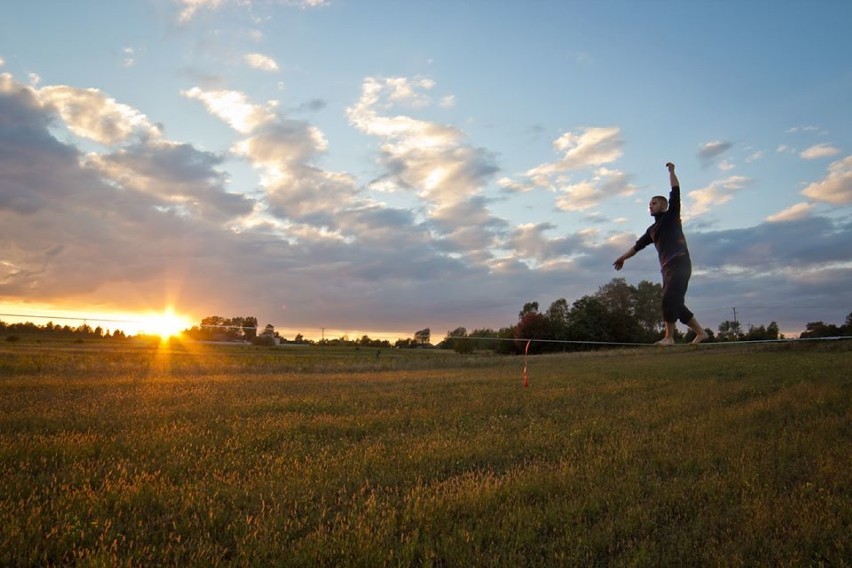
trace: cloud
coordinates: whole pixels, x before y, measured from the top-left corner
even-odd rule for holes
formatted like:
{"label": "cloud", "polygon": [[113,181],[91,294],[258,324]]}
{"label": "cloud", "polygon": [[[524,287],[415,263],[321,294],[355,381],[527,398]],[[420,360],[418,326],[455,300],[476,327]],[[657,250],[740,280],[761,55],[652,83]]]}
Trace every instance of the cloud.
{"label": "cloud", "polygon": [[[228,5],[233,5],[250,8],[254,5],[258,4],[258,0],[177,0],[182,9],[178,16],[178,21],[183,24],[187,23],[193,19],[197,13],[203,10],[216,10]],[[322,7],[330,4],[330,0],[277,0],[278,4],[297,7],[305,9]]]}
{"label": "cloud", "polygon": [[524,224],[516,227],[507,240],[507,245],[515,252],[516,258],[534,261],[541,266],[568,258],[572,256],[587,253],[588,247],[581,232],[568,236],[561,236],[554,238],[548,237],[545,233],[556,229],[557,227],[550,223],[541,223],[539,224]]}
{"label": "cloud", "polygon": [[346,110],[352,125],[363,133],[379,138],[380,142],[377,164],[382,171],[379,177],[385,190],[392,187],[412,192],[424,202],[424,211],[436,232],[451,252],[472,255],[480,261],[491,255],[481,253],[495,237],[494,231],[504,224],[489,213],[486,200],[479,198],[483,188],[497,170],[492,157],[488,152],[468,144],[462,131],[457,128],[391,112],[395,107],[420,108],[431,102],[426,92],[434,88],[434,82],[428,79],[388,78],[367,77],[363,82],[360,100]]}
{"label": "cloud", "polygon": [[848,232],[852,227],[849,222],[837,222],[821,217],[806,216],[784,222],[765,223],[747,228],[688,234],[691,252],[700,250],[698,266],[702,269],[720,269],[736,267],[756,275],[764,273],[788,270],[819,270],[821,265],[847,262],[852,256],[852,242],[848,238]]}
{"label": "cloud", "polygon": [[808,216],[813,208],[813,205],[808,203],[798,203],[790,207],[771,216],[767,217],[766,221],[770,223],[795,221],[800,220]]}
{"label": "cloud", "polygon": [[260,126],[270,122],[275,117],[270,107],[250,103],[247,96],[239,91],[227,90],[203,90],[198,87],[194,87],[181,93],[185,97],[202,102],[208,111],[225,122],[237,131],[244,134],[251,132]]}
{"label": "cloud", "polygon": [[749,155],[746,159],[747,164],[748,163],[753,163],[763,158],[765,154],[763,150],[758,150]]}
{"label": "cloud", "polygon": [[803,195],[815,200],[838,205],[844,205],[852,203],[852,155],[851,155],[830,164],[827,176],[821,180],[810,184],[802,191]]}
{"label": "cloud", "polygon": [[828,144],[819,144],[810,147],[799,153],[799,156],[807,160],[811,160],[835,156],[840,153],[841,150]]}
{"label": "cloud", "polygon": [[212,221],[224,222],[251,213],[254,202],[246,196],[228,193],[225,189],[227,179],[225,174],[217,169],[223,159],[209,152],[201,151],[188,144],[183,144],[167,141],[157,141],[152,143],[125,148],[111,154],[88,156],[84,164],[98,172],[103,178],[125,189],[156,197],[164,208]]}
{"label": "cloud", "polygon": [[359,191],[352,177],[345,173],[329,172],[316,167],[315,162],[327,149],[329,143],[320,129],[305,121],[292,119],[272,112],[270,108],[251,103],[244,94],[235,92],[204,92],[196,88],[189,92],[190,97],[202,101],[211,113],[223,120],[244,136],[232,146],[233,155],[246,159],[260,174],[260,185],[266,193],[266,209],[269,214],[281,220],[325,227],[335,231],[340,229],[336,216],[348,207],[355,205]]}
{"label": "cloud", "polygon": [[132,67],[136,62],[135,53],[135,49],[131,47],[126,47],[121,50],[125,58],[122,61],[122,66],[127,68],[128,67]]}
{"label": "cloud", "polygon": [[811,125],[801,125],[803,126],[792,127],[786,130],[785,133],[792,134],[803,132],[820,132],[821,129],[819,127]]}
{"label": "cloud", "polygon": [[629,181],[629,176],[619,171],[612,170],[602,167],[597,170],[594,177],[590,180],[586,180],[576,184],[570,184],[559,189],[556,201],[556,207],[564,211],[582,211],[598,205],[601,201],[616,196],[630,196],[637,190]]}
{"label": "cloud", "polygon": [[718,180],[705,187],[686,193],[692,202],[689,207],[684,209],[689,212],[683,216],[686,218],[691,218],[699,216],[709,211],[716,206],[729,202],[735,193],[743,189],[753,181],[747,177],[739,176],[731,176],[722,180]]}
{"label": "cloud", "polygon": [[[62,203],[67,193],[72,191],[74,181],[86,177],[78,172],[79,153],[74,149],[58,142],[48,130],[55,118],[52,109],[46,109],[39,101],[33,89],[15,82],[9,74],[0,74],[0,162],[0,171],[2,175],[2,190],[0,194],[0,210],[26,217],[33,215],[54,203]],[[5,230],[10,230],[11,226],[4,226]],[[82,184],[91,181],[87,179]]]}
{"label": "cloud", "polygon": [[56,110],[70,131],[79,136],[107,145],[124,142],[133,136],[156,137],[160,136],[159,128],[154,125],[139,111],[116,101],[97,89],[81,89],[68,86],[49,86],[34,91],[42,103]]}
{"label": "cloud", "polygon": [[[541,164],[528,170],[517,180],[506,177],[500,179],[497,184],[506,191],[515,192],[525,192],[537,188],[542,188],[561,192],[579,199],[583,203],[587,202],[586,197],[592,194],[592,187],[594,182],[588,181],[570,184],[569,172],[610,163],[620,158],[623,152],[623,141],[618,127],[588,127],[576,132],[566,132],[553,142],[554,149],[562,153],[562,157],[557,160]],[[571,209],[570,199],[563,199],[559,207]]]}
{"label": "cloud", "polygon": [[269,72],[276,72],[280,69],[277,63],[272,57],[257,53],[249,53],[244,56],[245,61],[251,68]]}
{"label": "cloud", "polygon": [[[190,255],[197,251],[209,233],[204,224],[195,225],[188,233],[185,219],[164,208],[168,203],[156,196],[118,185],[114,180],[104,179],[97,170],[83,165],[80,153],[73,147],[58,141],[49,131],[53,110],[40,104],[33,90],[26,88],[7,89],[9,81],[0,81],[6,83],[0,90],[0,113],[5,118],[0,123],[0,169],[3,173],[4,185],[0,205],[0,223],[9,234],[27,236],[8,240],[0,246],[0,256],[8,269],[5,275],[0,275],[0,296],[18,300],[42,300],[58,301],[92,293],[94,303],[111,286],[126,286],[129,282],[143,289],[154,281],[162,282],[171,260],[182,252]],[[125,296],[125,305],[135,304],[133,296]],[[118,296],[113,305],[122,304]]]}
{"label": "cloud", "polygon": [[724,141],[712,141],[702,145],[697,155],[698,158],[705,166],[715,161],[719,157],[730,149],[734,145],[730,142]]}
{"label": "cloud", "polygon": [[180,23],[185,23],[191,20],[199,10],[205,9],[210,10],[214,10],[219,8],[226,3],[226,0],[178,0],[180,5],[183,7],[178,17]]}
{"label": "cloud", "polygon": [[563,171],[584,168],[613,162],[620,158],[623,152],[623,141],[618,127],[592,127],[583,129],[579,134],[567,132],[554,141],[553,145],[555,149],[565,153],[559,161],[537,168],[538,171],[552,169]]}

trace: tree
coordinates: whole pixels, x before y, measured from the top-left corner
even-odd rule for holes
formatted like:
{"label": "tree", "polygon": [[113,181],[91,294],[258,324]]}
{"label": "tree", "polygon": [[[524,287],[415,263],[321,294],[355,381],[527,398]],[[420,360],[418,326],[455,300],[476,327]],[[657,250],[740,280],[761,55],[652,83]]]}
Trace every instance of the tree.
{"label": "tree", "polygon": [[740,323],[736,321],[725,320],[718,327],[718,336],[719,341],[738,341],[743,335]]}
{"label": "tree", "polygon": [[607,334],[611,341],[622,342],[637,342],[642,334],[642,330],[635,316],[637,300],[637,289],[627,284],[623,278],[616,278],[609,283],[600,287],[594,297],[600,300],[609,313],[607,320]]}
{"label": "tree", "polygon": [[614,278],[608,283],[600,287],[595,296],[603,302],[610,311],[618,311],[632,316],[635,310],[636,298],[636,288],[627,284],[625,278]]}
{"label": "tree", "polygon": [[827,324],[821,321],[811,322],[806,324],[806,330],[800,334],[800,338],[818,338],[833,337],[841,335],[839,326],[831,324]]}
{"label": "tree", "polygon": [[563,340],[567,339],[570,313],[570,308],[566,299],[560,298],[552,303],[545,314],[550,326],[553,339],[558,339]]}
{"label": "tree", "polygon": [[231,340],[242,339],[253,340],[257,335],[257,318],[253,316],[226,318],[219,316],[209,316],[202,319],[199,328],[193,328],[190,334],[198,339],[210,340],[219,337],[224,337]]}
{"label": "tree", "polygon": [[[520,340],[516,345],[516,349],[526,350],[526,340],[543,340],[552,339],[551,332],[551,328],[548,318],[536,311],[527,313],[522,316],[516,328],[515,337]],[[540,353],[548,350],[545,343],[541,341],[532,341],[527,352],[532,353]]]}
{"label": "tree", "polygon": [[440,345],[441,348],[452,349],[460,353],[471,353],[474,347],[473,342],[466,340],[467,335],[466,328],[462,327],[457,328],[447,332],[447,335]]}
{"label": "tree", "polygon": [[745,341],[757,341],[778,340],[780,335],[777,323],[773,321],[768,326],[764,327],[763,325],[757,326],[750,325],[747,333],[741,338]]}
{"label": "tree", "polygon": [[430,328],[425,328],[425,329],[415,332],[415,340],[422,345],[426,345],[430,343],[431,333]]}
{"label": "tree", "polygon": [[585,296],[573,303],[569,319],[569,339],[576,341],[586,341],[605,342],[610,341],[609,331],[610,327],[610,314],[600,299],[590,296]]}
{"label": "tree", "polygon": [[652,340],[659,336],[663,328],[661,309],[662,297],[662,285],[658,283],[653,283],[649,281],[642,280],[636,288],[636,300],[634,306],[634,316],[638,324],[642,331],[643,336],[640,340],[647,341]]}
{"label": "tree", "polygon": [[530,302],[525,303],[519,315],[519,319],[523,318],[526,315],[532,313],[539,313],[539,303],[536,301]]}

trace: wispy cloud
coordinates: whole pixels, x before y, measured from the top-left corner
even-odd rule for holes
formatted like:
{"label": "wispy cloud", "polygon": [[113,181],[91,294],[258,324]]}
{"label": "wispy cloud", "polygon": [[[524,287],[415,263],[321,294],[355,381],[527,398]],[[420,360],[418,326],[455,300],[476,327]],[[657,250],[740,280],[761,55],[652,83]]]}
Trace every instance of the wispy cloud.
{"label": "wispy cloud", "polygon": [[813,208],[813,205],[809,203],[798,203],[788,208],[767,217],[766,221],[770,223],[788,222],[800,220],[808,216]]}
{"label": "wispy cloud", "polygon": [[259,126],[272,120],[274,105],[263,106],[249,102],[248,96],[241,92],[232,90],[218,90],[214,91],[204,90],[198,87],[181,92],[184,97],[201,101],[210,113],[224,121],[237,131],[244,134],[250,132]]}
{"label": "wispy cloud", "polygon": [[[259,0],[176,0],[182,8],[178,16],[179,23],[186,23],[193,19],[198,12],[205,10],[215,10],[227,5],[233,5],[250,8],[255,4],[259,3]],[[329,5],[332,0],[272,0],[277,3],[283,5],[298,7],[305,9],[312,8],[317,8]]]}
{"label": "wispy cloud", "polygon": [[127,68],[128,67],[132,67],[136,62],[136,53],[134,47],[126,47],[121,50],[125,58],[122,61],[122,66]]}
{"label": "wispy cloud", "polygon": [[702,144],[697,154],[698,159],[706,166],[716,161],[716,159],[733,147],[733,143],[725,141],[713,141]]}
{"label": "wispy cloud", "polygon": [[[586,197],[592,194],[594,181],[571,183],[569,172],[580,170],[614,162],[622,156],[624,143],[619,127],[587,127],[575,132],[566,132],[552,142],[552,147],[562,155],[558,159],[538,165],[526,171],[517,180],[505,176],[497,182],[504,190],[514,192],[523,192],[538,188],[559,191],[578,198],[580,202],[587,202]],[[599,177],[611,177],[615,175],[602,168],[599,172]],[[563,201],[563,206],[570,206],[567,201]]]}
{"label": "wispy cloud", "polygon": [[273,72],[277,72],[279,69],[277,62],[271,57],[258,53],[249,53],[244,56],[245,62],[251,67],[262,71]]}
{"label": "wispy cloud", "polygon": [[179,22],[184,23],[188,22],[195,16],[198,11],[203,9],[214,10],[219,8],[227,2],[227,0],[178,0],[179,4],[183,8],[178,16]]}
{"label": "wispy cloud", "polygon": [[684,216],[690,218],[699,216],[709,211],[714,207],[728,202],[732,200],[735,193],[742,190],[750,184],[752,180],[746,177],[740,176],[732,176],[722,180],[718,180],[703,188],[688,192],[687,195],[693,202],[688,209],[689,214]]}
{"label": "wispy cloud", "polygon": [[832,157],[840,153],[840,149],[828,144],[823,143],[823,144],[814,145],[806,149],[799,153],[800,157],[807,160],[811,160],[829,157]]}

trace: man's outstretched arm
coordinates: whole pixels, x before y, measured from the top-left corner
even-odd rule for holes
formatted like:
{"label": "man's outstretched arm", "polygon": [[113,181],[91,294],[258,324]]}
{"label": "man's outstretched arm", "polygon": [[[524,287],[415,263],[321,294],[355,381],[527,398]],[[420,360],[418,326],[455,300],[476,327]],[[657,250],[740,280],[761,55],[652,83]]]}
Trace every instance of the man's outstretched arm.
{"label": "man's outstretched arm", "polygon": [[623,267],[625,261],[629,258],[633,257],[637,252],[636,247],[632,247],[616,260],[613,265],[617,271],[620,271]]}

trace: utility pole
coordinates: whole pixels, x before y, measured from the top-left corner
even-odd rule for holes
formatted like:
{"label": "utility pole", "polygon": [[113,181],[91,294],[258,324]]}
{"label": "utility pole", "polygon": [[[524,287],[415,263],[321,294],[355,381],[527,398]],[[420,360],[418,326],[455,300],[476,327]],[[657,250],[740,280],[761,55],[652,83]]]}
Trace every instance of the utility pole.
{"label": "utility pole", "polygon": [[732,307],[734,320],[735,325],[738,324],[736,311],[736,307]]}

